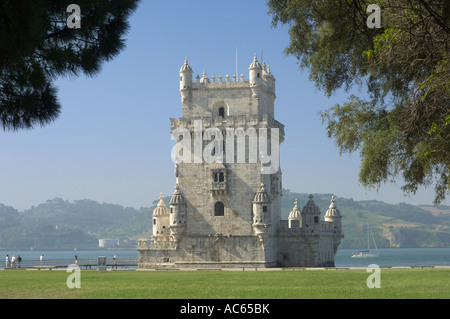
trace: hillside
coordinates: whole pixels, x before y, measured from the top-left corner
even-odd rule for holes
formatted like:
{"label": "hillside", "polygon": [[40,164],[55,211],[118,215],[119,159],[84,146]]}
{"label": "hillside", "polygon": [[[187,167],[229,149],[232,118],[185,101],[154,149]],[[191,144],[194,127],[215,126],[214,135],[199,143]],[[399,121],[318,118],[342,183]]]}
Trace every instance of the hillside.
{"label": "hillside", "polygon": [[0,204],[0,249],[28,249],[32,248],[59,249],[94,249],[98,247],[98,239],[103,238],[137,239],[138,235],[148,236],[151,231],[151,211],[143,207],[139,210],[106,203],[100,203],[90,200],[79,200],[72,202],[65,201],[59,198],[55,198],[28,210],[20,212],[13,208]]}
{"label": "hillside", "polygon": [[[14,208],[0,204],[0,249],[24,249],[37,248],[46,249],[97,249],[99,238],[118,238],[122,240],[129,240],[133,243],[140,237],[151,237],[152,212],[158,201],[154,201],[152,207],[137,209],[89,200],[66,201],[60,198],[56,198],[21,212]],[[367,244],[366,224],[371,225],[378,247],[450,247],[450,206],[415,206],[407,204],[399,204],[393,205],[378,201],[355,201],[351,199],[337,197],[336,204],[343,217],[343,230],[345,235],[340,248],[365,248]],[[286,219],[293,207],[295,198],[298,198],[300,209],[306,204],[309,194],[301,194],[283,190],[282,211],[282,219]],[[312,194],[322,213],[322,218],[328,208],[332,194]],[[165,203],[169,202],[170,197],[165,197]]]}
{"label": "hillside", "polygon": [[[341,248],[367,248],[367,224],[371,225],[378,248],[400,247],[404,248],[421,247],[450,247],[450,206],[418,206],[402,203],[393,205],[378,201],[355,201],[351,199],[337,197],[336,204],[343,217],[342,224],[345,238],[341,242]],[[303,207],[308,199],[308,194],[293,193],[288,190],[283,190],[282,218],[286,219],[292,209],[295,198],[299,199],[299,206]],[[323,217],[330,204],[330,199],[333,194],[313,194],[315,203],[320,209]]]}

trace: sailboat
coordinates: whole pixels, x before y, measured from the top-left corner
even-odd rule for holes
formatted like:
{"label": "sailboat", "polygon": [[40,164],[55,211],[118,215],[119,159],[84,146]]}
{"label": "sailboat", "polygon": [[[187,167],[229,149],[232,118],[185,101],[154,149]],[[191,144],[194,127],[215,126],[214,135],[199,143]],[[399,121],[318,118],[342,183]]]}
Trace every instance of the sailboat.
{"label": "sailboat", "polygon": [[[353,253],[351,257],[354,258],[370,258],[377,257],[379,256],[378,249],[376,245],[376,243],[374,239],[373,234],[369,225],[367,225],[367,229],[368,236],[367,238],[368,242],[368,246],[367,250],[363,250],[358,252],[359,253]],[[372,240],[375,247],[375,252],[371,251],[370,248],[370,242],[369,233],[371,236]]]}

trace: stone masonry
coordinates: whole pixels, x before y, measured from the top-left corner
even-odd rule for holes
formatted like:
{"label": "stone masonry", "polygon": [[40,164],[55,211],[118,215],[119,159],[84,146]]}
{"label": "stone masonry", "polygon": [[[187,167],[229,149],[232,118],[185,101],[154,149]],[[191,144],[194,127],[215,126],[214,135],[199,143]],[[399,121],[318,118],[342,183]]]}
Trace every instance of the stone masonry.
{"label": "stone masonry", "polygon": [[159,202],[153,213],[153,234],[150,239],[142,238],[138,240],[138,265],[140,269],[165,268],[277,267],[284,266],[303,267],[334,266],[334,258],[342,237],[341,215],[335,204],[334,196],[324,219],[320,218],[321,213],[311,197],[301,211],[296,200],[288,220],[281,220],[282,173],[279,164],[279,145],[284,141],[284,125],[274,119],[275,79],[268,67],[257,62],[256,54],[249,68],[249,80],[245,80],[244,74],[223,77],[207,76],[205,71],[193,81],[193,72],[186,59],[180,70],[180,88],[182,107],[182,118],[170,120],[171,133],[176,142],[173,154],[175,165],[175,189],[168,206],[164,203],[162,193]]}

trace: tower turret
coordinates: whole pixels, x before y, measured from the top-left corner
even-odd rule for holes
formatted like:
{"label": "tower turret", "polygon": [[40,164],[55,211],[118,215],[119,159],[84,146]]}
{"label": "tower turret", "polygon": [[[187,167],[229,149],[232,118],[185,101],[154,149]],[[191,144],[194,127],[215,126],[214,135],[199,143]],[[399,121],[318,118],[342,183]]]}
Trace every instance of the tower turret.
{"label": "tower turret", "polygon": [[337,251],[340,244],[341,240],[344,236],[342,232],[342,216],[340,212],[336,207],[335,202],[335,196],[332,196],[331,201],[329,208],[326,213],[324,219],[327,222],[332,222],[334,223],[335,231],[333,243],[334,255]]}
{"label": "tower turret", "polygon": [[183,65],[180,69],[179,74],[180,72],[180,92],[182,97],[182,101],[183,103],[188,96],[189,96],[192,85],[192,77],[193,71],[191,67],[189,65],[186,57]]}
{"label": "tower turret", "polygon": [[342,216],[340,212],[336,207],[335,202],[335,196],[332,196],[331,201],[329,208],[326,212],[324,219],[326,222],[330,222],[334,223],[334,226],[337,232],[341,233],[342,231],[342,221],[341,223]]}
{"label": "tower turret", "polygon": [[261,65],[257,60],[256,54],[254,55],[254,59],[253,61],[249,67],[249,81],[252,92],[253,93],[253,97],[257,98],[260,87],[262,84],[262,72],[263,70]]}
{"label": "tower turret", "polygon": [[321,213],[319,208],[315,203],[312,195],[309,195],[309,200],[305,206],[303,207],[301,215],[302,215],[302,227],[305,232],[310,233],[308,232],[318,233],[320,228],[320,215]]}
{"label": "tower turret", "polygon": [[294,220],[298,220],[298,226],[301,227],[301,222],[302,218],[301,217],[301,212],[298,206],[298,201],[296,198],[293,210],[290,213],[288,218],[288,222],[289,228],[292,228],[292,221]]}
{"label": "tower turret", "polygon": [[183,235],[186,229],[186,208],[185,201],[183,195],[179,191],[179,187],[178,182],[175,186],[175,191],[171,198],[170,203],[170,233],[174,238],[177,243],[181,236]]}
{"label": "tower turret", "polygon": [[259,235],[267,232],[268,228],[270,225],[270,206],[271,200],[265,189],[265,185],[262,183],[260,188],[256,194],[253,201],[253,222],[252,226],[255,234]]}
{"label": "tower turret", "polygon": [[160,196],[160,200],[153,212],[153,236],[166,236],[168,235],[170,218],[169,215],[169,211],[164,202],[163,198],[163,194],[161,192]]}

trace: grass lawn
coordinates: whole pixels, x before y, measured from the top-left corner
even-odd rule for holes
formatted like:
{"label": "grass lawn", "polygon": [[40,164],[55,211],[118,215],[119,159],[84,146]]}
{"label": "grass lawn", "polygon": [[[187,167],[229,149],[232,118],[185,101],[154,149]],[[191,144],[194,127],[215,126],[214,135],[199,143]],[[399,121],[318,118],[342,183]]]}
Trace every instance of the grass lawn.
{"label": "grass lawn", "polygon": [[65,281],[71,274],[63,270],[0,270],[0,299],[12,298],[79,299],[87,298],[106,299],[120,298],[124,299],[151,298],[164,299],[172,298],[181,299],[222,299],[226,298],[239,299],[258,299],[341,298],[349,299],[354,298],[362,299],[377,298],[421,298],[446,299],[450,298],[450,269],[380,269],[381,288],[368,288],[366,282],[371,273],[367,273],[365,269],[259,271],[108,271],[82,270],[80,279],[81,287],[69,289]]}

